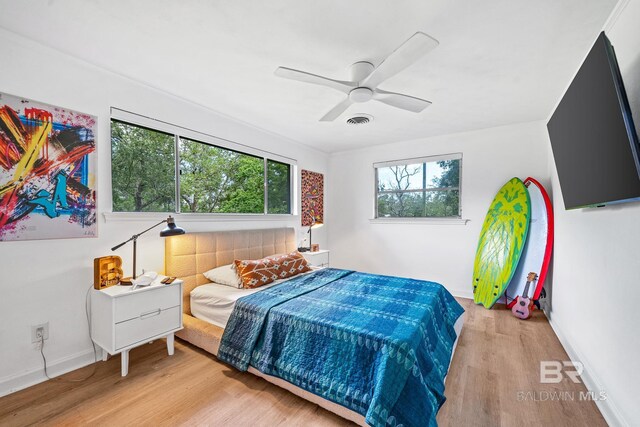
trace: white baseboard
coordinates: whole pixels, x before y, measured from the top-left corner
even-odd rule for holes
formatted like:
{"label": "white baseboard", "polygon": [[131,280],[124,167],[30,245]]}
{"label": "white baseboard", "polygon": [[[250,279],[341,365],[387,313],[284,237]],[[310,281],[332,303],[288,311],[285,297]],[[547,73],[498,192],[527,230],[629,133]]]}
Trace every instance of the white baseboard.
{"label": "white baseboard", "polygon": [[[572,362],[581,362],[585,367],[580,378],[588,391],[593,392],[597,396],[600,391],[606,391],[601,380],[594,372],[587,368],[590,366],[587,361],[577,349],[572,346],[564,333],[557,323],[552,320],[552,316],[546,311],[544,311],[552,328],[568,355]],[[596,400],[594,401],[608,425],[618,427],[628,427],[629,425],[624,418],[611,399],[609,398],[606,400]]]}
{"label": "white baseboard", "polygon": [[463,298],[468,299],[472,299],[473,301],[473,292],[471,291],[464,291],[458,290],[454,290],[450,293],[455,297]]}
{"label": "white baseboard", "polygon": [[[0,378],[0,397],[7,395],[45,381],[47,380],[43,367],[37,369],[29,370],[2,378]],[[95,362],[93,347],[91,349],[67,356],[54,361],[49,361],[47,368],[49,374],[52,378],[86,366]],[[97,349],[99,353],[101,349]]]}

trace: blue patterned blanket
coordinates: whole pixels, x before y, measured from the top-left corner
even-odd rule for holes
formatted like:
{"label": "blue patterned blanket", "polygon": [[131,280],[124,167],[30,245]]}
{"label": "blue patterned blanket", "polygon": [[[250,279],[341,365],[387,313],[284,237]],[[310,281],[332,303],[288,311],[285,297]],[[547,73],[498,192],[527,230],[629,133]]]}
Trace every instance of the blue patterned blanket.
{"label": "blue patterned blanket", "polygon": [[464,310],[442,285],[430,282],[334,269],[324,269],[307,275],[303,275],[238,300],[222,337],[218,358],[243,371],[251,365],[263,373],[281,378],[299,387],[350,409],[366,417],[366,422],[373,426],[436,426],[436,413],[444,402],[444,378],[448,370],[453,345],[456,338],[454,323]]}

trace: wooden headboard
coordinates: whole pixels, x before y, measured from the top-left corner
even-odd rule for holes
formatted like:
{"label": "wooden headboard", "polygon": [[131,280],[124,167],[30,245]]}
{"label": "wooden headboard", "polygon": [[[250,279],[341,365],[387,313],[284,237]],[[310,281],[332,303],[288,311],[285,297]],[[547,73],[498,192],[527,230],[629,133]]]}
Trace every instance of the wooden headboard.
{"label": "wooden headboard", "polygon": [[191,315],[190,306],[190,292],[196,287],[210,282],[202,273],[219,266],[233,263],[235,259],[257,259],[274,254],[291,252],[297,248],[295,228],[269,229],[205,232],[190,233],[178,236],[169,237],[165,239],[165,275],[174,276],[184,280],[183,291],[183,309],[185,313]]}

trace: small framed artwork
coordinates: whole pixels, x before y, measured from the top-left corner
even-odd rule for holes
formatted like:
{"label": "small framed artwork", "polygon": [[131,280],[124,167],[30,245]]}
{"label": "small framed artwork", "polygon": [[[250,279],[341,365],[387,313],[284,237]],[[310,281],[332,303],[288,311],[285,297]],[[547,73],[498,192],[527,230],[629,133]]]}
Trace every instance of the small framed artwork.
{"label": "small framed artwork", "polygon": [[324,178],[323,174],[305,170],[301,170],[301,222],[303,227],[311,226],[315,223],[324,223]]}
{"label": "small framed artwork", "polygon": [[311,247],[311,252],[318,252],[320,250],[319,245],[320,244],[312,244]]}

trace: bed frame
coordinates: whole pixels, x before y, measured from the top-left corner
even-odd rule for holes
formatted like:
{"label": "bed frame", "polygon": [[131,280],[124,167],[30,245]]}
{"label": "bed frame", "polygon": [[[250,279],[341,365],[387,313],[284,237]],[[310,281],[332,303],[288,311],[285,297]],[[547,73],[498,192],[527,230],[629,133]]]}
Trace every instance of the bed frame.
{"label": "bed frame", "polygon": [[[210,282],[202,273],[219,266],[230,264],[236,259],[257,259],[276,254],[292,252],[297,246],[296,232],[294,228],[268,229],[190,233],[165,239],[165,275],[178,277],[183,280],[183,329],[174,335],[216,356],[224,329],[194,317],[190,309],[190,293],[196,287]],[[363,416],[342,406],[313,394],[279,378],[261,373],[251,366],[247,371],[266,380],[361,426],[367,425]],[[456,329],[459,333],[462,324],[462,315],[456,324]]]}
{"label": "bed frame", "polygon": [[184,329],[175,334],[179,337],[215,355],[216,355],[224,329],[194,317],[190,309],[190,293],[196,287],[210,282],[202,273],[222,265],[232,264],[235,259],[259,259],[273,254],[291,252],[297,248],[295,229],[291,228],[190,233],[165,239],[165,275],[178,277],[183,280],[183,321]]}

